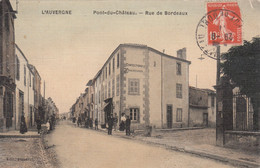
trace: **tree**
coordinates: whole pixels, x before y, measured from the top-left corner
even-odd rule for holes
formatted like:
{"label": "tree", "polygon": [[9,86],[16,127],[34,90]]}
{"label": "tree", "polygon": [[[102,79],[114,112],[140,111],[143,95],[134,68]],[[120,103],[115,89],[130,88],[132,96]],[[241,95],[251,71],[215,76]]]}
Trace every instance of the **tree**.
{"label": "tree", "polygon": [[245,40],[243,46],[235,46],[230,48],[227,52],[222,54],[221,57],[222,62],[221,65],[221,73],[225,76],[229,78],[231,82],[235,87],[239,87],[240,93],[245,95],[251,98],[252,103],[254,112],[253,117],[253,129],[258,131],[260,127],[259,121],[260,121],[259,117],[260,97],[260,39],[259,37],[254,39],[250,42]]}

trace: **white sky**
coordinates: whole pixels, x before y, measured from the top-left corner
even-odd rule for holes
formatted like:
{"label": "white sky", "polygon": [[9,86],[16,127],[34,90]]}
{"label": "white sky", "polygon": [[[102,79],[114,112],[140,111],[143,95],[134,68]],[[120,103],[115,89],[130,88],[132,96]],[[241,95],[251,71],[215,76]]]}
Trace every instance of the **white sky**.
{"label": "white sky", "polygon": [[[165,53],[171,55],[176,56],[176,51],[181,48],[187,47],[187,59],[191,61],[189,80],[191,86],[196,86],[196,74],[198,88],[212,88],[216,80],[216,61],[206,57],[202,62],[198,59],[202,53],[196,43],[195,34],[197,24],[206,12],[206,4],[203,0],[189,1],[157,1],[153,0],[145,1],[103,1],[69,0],[65,1],[57,0],[19,0],[17,19],[15,20],[16,42],[28,59],[30,63],[36,66],[42,78],[42,83],[46,81],[46,97],[52,97],[61,113],[69,111],[69,109],[76,100],[80,93],[84,92],[88,80],[92,79],[116,47],[121,43],[132,43],[145,44],[156,49],[161,51],[165,48]],[[260,34],[260,23],[258,19],[260,12],[260,2],[255,0],[247,1],[240,0],[238,3],[241,10],[243,25],[243,40],[250,40],[255,36]],[[143,15],[131,16],[121,16],[93,15],[93,10],[127,10],[139,12],[152,11],[179,11],[188,12],[188,16],[147,16]],[[41,10],[50,10],[52,9],[72,10],[72,15],[43,15]],[[222,47],[221,51],[226,51],[229,47]],[[253,9],[249,2],[253,2]]]}

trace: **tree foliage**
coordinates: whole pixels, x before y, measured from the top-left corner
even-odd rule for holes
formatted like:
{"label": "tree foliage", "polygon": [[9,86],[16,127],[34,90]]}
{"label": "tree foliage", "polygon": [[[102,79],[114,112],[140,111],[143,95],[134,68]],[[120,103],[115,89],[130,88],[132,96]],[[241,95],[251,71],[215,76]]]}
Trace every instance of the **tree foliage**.
{"label": "tree foliage", "polygon": [[260,92],[260,38],[255,38],[251,41],[253,42],[244,41],[244,43],[242,46],[238,46],[232,47],[228,50],[228,52],[221,55],[221,61],[222,59],[221,67],[221,71],[223,75],[228,77],[236,87],[239,87],[241,94],[244,94],[250,97],[254,96],[255,94]]}

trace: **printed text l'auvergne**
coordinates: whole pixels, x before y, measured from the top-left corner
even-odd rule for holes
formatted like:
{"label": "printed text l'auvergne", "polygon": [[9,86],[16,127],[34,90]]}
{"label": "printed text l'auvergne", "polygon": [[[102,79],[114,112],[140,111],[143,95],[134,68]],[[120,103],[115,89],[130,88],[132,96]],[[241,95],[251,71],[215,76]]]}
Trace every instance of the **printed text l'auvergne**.
{"label": "printed text l'auvergne", "polygon": [[72,15],[72,10],[42,10],[42,14],[45,15]]}

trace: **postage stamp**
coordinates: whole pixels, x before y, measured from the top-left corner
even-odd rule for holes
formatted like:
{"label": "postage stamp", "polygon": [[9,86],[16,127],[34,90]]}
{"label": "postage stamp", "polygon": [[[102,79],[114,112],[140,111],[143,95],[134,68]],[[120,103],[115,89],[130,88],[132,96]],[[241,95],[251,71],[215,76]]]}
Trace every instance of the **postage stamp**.
{"label": "postage stamp", "polygon": [[237,2],[211,2],[207,4],[207,14],[204,16],[202,18],[197,26],[196,33],[196,37],[197,43],[200,48],[204,53],[210,57],[215,58],[216,52],[216,47],[214,47],[215,44],[224,45],[230,44],[233,45],[238,45],[242,44],[242,21],[239,7]]}

